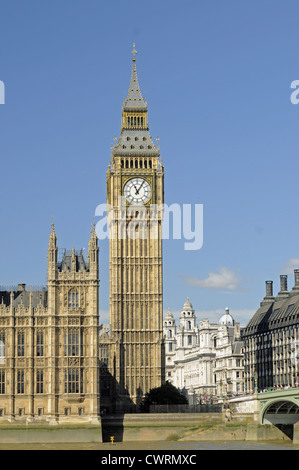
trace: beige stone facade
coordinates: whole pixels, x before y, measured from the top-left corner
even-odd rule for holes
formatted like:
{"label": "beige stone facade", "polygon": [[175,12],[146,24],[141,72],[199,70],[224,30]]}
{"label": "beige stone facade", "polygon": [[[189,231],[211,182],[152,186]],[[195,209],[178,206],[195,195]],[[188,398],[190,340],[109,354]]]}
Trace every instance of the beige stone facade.
{"label": "beige stone facade", "polygon": [[45,420],[51,423],[82,421],[94,422],[98,420],[99,412],[98,341],[98,244],[94,227],[91,233],[86,261],[81,252],[64,252],[62,259],[57,259],[56,233],[52,224],[48,248],[48,287],[39,291],[28,290],[25,285],[19,285],[17,289],[0,292],[0,350],[0,420],[21,420],[34,421]]}
{"label": "beige stone facade", "polygon": [[[102,412],[136,409],[145,393],[164,382],[162,248],[162,224],[164,193],[164,168],[161,164],[159,150],[149,134],[147,105],[141,95],[137,77],[134,48],[133,68],[129,92],[122,111],[121,136],[112,151],[111,160],[107,174],[107,202],[109,206],[108,215],[115,235],[110,238],[109,284],[110,288],[110,327],[99,326],[99,279],[98,240],[95,226],[92,227],[86,260],[83,254],[72,249],[58,256],[57,239],[53,223],[49,239],[48,256],[47,286],[40,290],[32,290],[24,285],[8,290],[0,289],[0,420],[40,421],[45,420],[51,423],[76,422],[97,422]],[[124,207],[120,207],[118,198],[123,198]]]}
{"label": "beige stone facade", "polygon": [[118,409],[133,408],[139,404],[144,394],[152,388],[160,386],[164,380],[163,329],[162,237],[162,219],[163,211],[161,207],[155,212],[152,205],[162,206],[164,198],[164,169],[160,161],[159,150],[149,134],[147,105],[143,99],[138,82],[134,52],[132,75],[128,96],[123,105],[120,137],[112,150],[111,161],[107,174],[107,194],[108,214],[110,222],[110,333],[102,335],[100,340],[101,380],[102,387],[101,394],[103,407]]}

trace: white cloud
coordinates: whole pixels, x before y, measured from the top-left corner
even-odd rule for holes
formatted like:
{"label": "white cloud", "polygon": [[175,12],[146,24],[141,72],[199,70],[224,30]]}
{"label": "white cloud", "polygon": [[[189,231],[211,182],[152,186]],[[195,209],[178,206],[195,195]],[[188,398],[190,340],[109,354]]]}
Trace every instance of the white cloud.
{"label": "white cloud", "polygon": [[100,310],[99,312],[100,324],[109,324],[109,310]]}
{"label": "white cloud", "polygon": [[[224,308],[215,309],[207,310],[196,310],[195,312],[197,324],[199,324],[199,321],[203,319],[208,319],[212,323],[218,323],[221,316],[224,314],[226,305]],[[240,323],[241,327],[243,327],[247,325],[249,321],[253,316],[256,310],[246,309],[229,309],[230,314],[233,316],[234,320]],[[176,310],[171,310],[171,314],[172,313],[178,325],[181,311]],[[166,310],[165,309],[164,316],[165,318]]]}
{"label": "white cloud", "polygon": [[187,284],[196,287],[211,289],[216,290],[234,291],[240,288],[240,285],[243,280],[240,276],[230,269],[223,266],[218,268],[218,272],[214,273],[210,272],[209,271],[207,279],[199,279],[192,277],[188,276],[184,276],[184,279]]}

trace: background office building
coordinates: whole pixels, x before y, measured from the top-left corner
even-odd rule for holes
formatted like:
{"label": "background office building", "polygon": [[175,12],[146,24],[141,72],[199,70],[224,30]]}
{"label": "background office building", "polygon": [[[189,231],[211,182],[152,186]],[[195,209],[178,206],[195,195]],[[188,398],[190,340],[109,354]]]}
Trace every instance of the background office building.
{"label": "background office building", "polygon": [[299,372],[298,361],[299,321],[299,272],[297,268],[294,272],[295,284],[291,291],[288,291],[286,275],[280,275],[280,290],[276,296],[273,295],[273,281],[266,281],[266,295],[260,304],[259,308],[243,331],[245,384],[248,391],[252,391],[256,388],[260,390],[266,388],[292,387],[297,385]]}

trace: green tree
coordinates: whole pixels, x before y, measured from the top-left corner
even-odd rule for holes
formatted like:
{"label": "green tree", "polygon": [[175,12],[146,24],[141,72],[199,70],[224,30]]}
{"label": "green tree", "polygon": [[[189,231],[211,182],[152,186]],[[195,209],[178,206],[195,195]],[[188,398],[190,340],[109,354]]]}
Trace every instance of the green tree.
{"label": "green tree", "polygon": [[145,411],[149,410],[150,405],[160,405],[167,404],[171,405],[178,404],[188,404],[188,401],[185,395],[181,392],[169,382],[166,383],[159,387],[150,390],[145,396],[142,402],[142,406]]}

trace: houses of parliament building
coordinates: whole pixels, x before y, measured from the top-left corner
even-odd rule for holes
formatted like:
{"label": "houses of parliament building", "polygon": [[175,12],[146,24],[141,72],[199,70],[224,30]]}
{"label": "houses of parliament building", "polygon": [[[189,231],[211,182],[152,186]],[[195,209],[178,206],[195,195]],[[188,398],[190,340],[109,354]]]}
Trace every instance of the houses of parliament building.
{"label": "houses of parliament building", "polygon": [[[164,196],[164,167],[161,162],[159,148],[154,142],[149,131],[147,104],[141,93],[136,70],[136,50],[134,44],[131,77],[127,98],[123,101],[120,135],[112,150],[106,178],[107,210],[110,231],[109,244],[109,325],[100,325],[99,310],[99,250],[96,224],[92,225],[86,257],[74,248],[58,256],[57,238],[53,222],[50,231],[47,256],[47,286],[39,290],[33,290],[22,284],[10,289],[0,289],[0,421],[46,421],[50,423],[81,422],[97,423],[102,413],[136,411],[146,393],[164,383],[165,377],[177,386],[195,394],[252,393],[256,386],[293,386],[299,384],[299,354],[292,359],[292,350],[299,342],[299,270],[295,270],[295,285],[291,292],[287,290],[286,277],[282,276],[281,292],[274,298],[271,281],[267,281],[267,295],[245,329],[240,327],[227,312],[217,325],[204,320],[195,325],[195,312],[189,300],[183,306],[178,331],[170,311],[163,317],[162,225]],[[153,206],[161,208],[153,212]]]}
{"label": "houses of parliament building", "polygon": [[[132,210],[139,212],[144,208],[143,223],[134,230],[140,237],[110,237],[109,250],[110,300],[110,332],[104,334],[99,322],[99,279],[98,240],[94,223],[91,231],[86,259],[81,251],[72,250],[66,251],[58,258],[57,237],[53,223],[49,238],[48,249],[47,286],[40,290],[31,290],[21,283],[16,288],[0,290],[0,420],[46,420],[51,423],[74,421],[97,422],[103,409],[115,412],[138,406],[145,393],[164,382],[163,324],[161,212],[156,217],[156,236],[152,238],[148,230],[150,204],[162,204],[164,193],[163,184],[164,170],[159,159],[159,151],[149,133],[147,104],[142,96],[138,82],[136,66],[136,50],[134,44],[131,80],[127,98],[123,103],[120,136],[112,151],[107,173],[107,202],[116,214],[116,231],[120,221],[127,225],[132,218]],[[131,210],[124,216],[118,210],[118,201],[120,197],[124,198],[126,208]]]}

